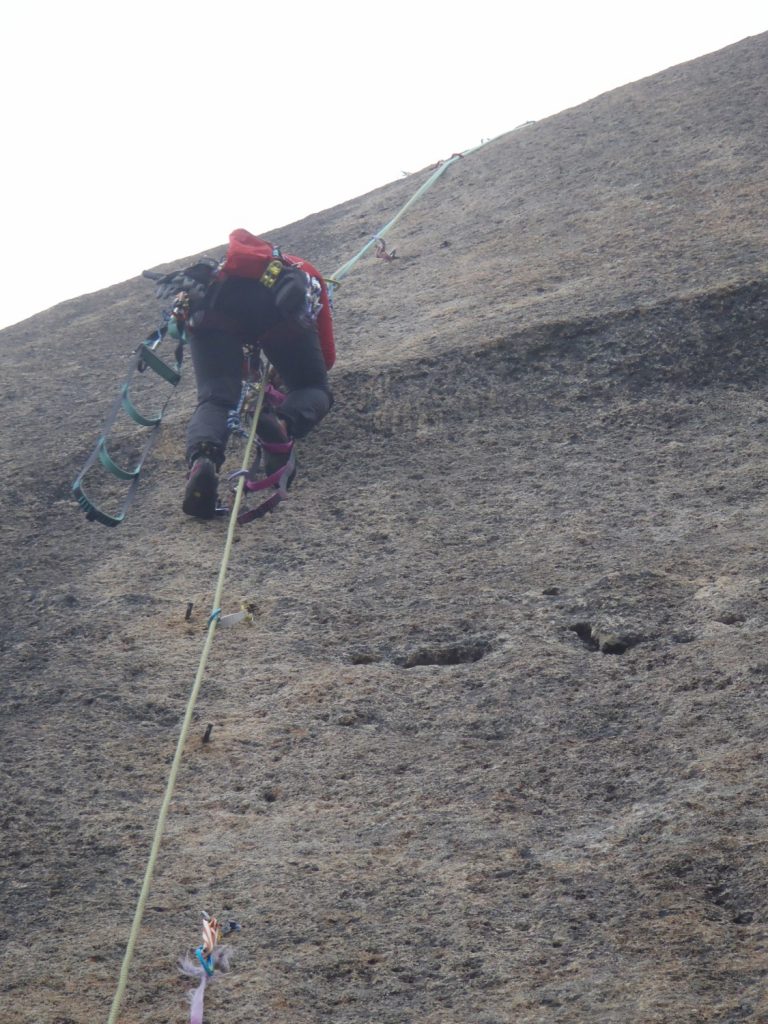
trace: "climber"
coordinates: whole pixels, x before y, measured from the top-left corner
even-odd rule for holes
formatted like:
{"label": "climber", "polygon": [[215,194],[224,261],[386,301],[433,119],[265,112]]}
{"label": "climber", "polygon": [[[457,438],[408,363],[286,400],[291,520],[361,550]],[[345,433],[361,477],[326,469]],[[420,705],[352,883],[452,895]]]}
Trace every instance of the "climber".
{"label": "climber", "polygon": [[[289,461],[294,440],[305,437],[329,411],[334,401],[327,375],[335,360],[331,310],[326,284],[319,272],[304,259],[282,254],[279,249],[240,228],[231,234],[226,258],[220,264],[210,259],[164,280],[166,291],[158,287],[158,295],[168,296],[169,288],[183,282],[188,289],[190,312],[187,323],[199,401],[187,429],[187,462],[189,469],[182,507],[185,514],[206,520],[216,515],[219,472],[224,461],[232,411],[240,400],[244,345],[257,345],[276,372],[278,383],[286,397],[280,404],[262,411],[256,431],[265,455],[265,472],[270,476]],[[296,471],[291,465],[291,481]]]}

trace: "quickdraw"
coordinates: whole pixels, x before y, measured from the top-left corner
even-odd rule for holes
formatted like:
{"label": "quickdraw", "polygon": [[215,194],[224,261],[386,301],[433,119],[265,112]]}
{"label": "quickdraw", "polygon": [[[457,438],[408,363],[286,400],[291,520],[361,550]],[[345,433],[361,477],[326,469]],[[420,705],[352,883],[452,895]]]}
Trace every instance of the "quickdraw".
{"label": "quickdraw", "polygon": [[[427,168],[429,170],[434,170],[440,168],[457,159],[463,158],[466,154],[463,152],[453,152],[450,157],[439,160],[433,165]],[[480,143],[482,145],[487,142],[491,141],[489,138]]]}
{"label": "quickdraw", "polygon": [[[263,373],[262,363],[259,349],[254,344],[246,344],[243,348],[242,379],[240,396],[237,405],[228,413],[227,426],[230,436],[247,437],[248,431],[243,425],[243,421],[250,418],[254,414],[258,398],[259,383]],[[267,384],[267,393],[264,397],[269,397],[270,389],[274,394],[279,394]]]}
{"label": "quickdraw", "polygon": [[233,931],[240,931],[240,925],[235,921],[231,921],[223,928],[216,919],[203,912],[202,930],[203,938],[201,945],[194,950],[194,958],[187,956],[180,961],[180,969],[183,974],[198,981],[198,987],[190,992],[190,1024],[203,1024],[204,995],[207,985],[213,978],[216,968],[224,972],[229,971],[229,949],[220,945],[223,936]]}
{"label": "quickdraw", "polygon": [[388,262],[390,262],[397,258],[395,249],[388,252],[386,247],[386,243],[384,239],[378,236],[373,236],[376,243],[375,256]]}

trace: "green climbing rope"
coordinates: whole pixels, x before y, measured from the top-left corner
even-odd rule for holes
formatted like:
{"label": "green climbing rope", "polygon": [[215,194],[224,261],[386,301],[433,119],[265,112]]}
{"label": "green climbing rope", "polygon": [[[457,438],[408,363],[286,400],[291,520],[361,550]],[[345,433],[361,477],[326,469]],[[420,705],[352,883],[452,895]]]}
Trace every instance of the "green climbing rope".
{"label": "green climbing rope", "polygon": [[397,213],[377,234],[373,236],[359,252],[335,271],[330,281],[340,283],[359,261],[378,241],[386,236],[402,217],[419,198],[427,192],[449,167],[458,160],[478,150],[492,140],[488,140],[455,155],[440,163],[431,176],[422,184]]}

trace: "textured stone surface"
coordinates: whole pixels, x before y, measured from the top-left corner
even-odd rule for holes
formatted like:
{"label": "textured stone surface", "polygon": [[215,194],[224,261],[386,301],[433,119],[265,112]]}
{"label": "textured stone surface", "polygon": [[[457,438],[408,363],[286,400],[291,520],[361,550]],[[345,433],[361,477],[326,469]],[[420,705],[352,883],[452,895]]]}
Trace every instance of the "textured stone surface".
{"label": "textured stone surface", "polygon": [[[255,621],[218,632],[180,776],[121,1019],[131,1024],[185,1019],[184,990],[175,961],[197,941],[200,909],[239,919],[233,971],[208,992],[206,1022],[473,1024],[767,1021],[765,772],[768,594],[766,567],[766,134],[768,34],[631,85],[500,139],[452,166],[387,239],[401,257],[392,264],[367,257],[337,291],[337,409],[300,448],[301,473],[290,498],[273,517],[239,531],[223,611],[251,602]],[[1,333],[3,469],[2,701],[5,969],[0,980],[0,1020],[24,1024],[82,1024],[107,1018],[174,746],[203,643],[225,535],[224,524],[190,522],[181,515],[184,425],[194,402],[191,374],[179,386],[127,522],[114,531],[83,521],[69,487],[95,441],[130,351],[158,318],[152,289],[139,279],[64,304]],[[427,171],[270,234],[331,272],[359,249],[411,196]]]}

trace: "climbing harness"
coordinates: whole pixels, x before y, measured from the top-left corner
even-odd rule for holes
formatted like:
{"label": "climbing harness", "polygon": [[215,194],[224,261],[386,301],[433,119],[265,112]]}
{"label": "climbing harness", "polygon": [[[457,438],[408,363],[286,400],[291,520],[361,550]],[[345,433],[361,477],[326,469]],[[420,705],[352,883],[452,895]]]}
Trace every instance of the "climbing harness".
{"label": "climbing harness", "polygon": [[[237,520],[238,525],[244,525],[273,511],[286,496],[296,468],[293,440],[288,438],[280,442],[272,441],[260,435],[258,422],[256,428],[256,455],[249,469],[242,468],[230,474],[227,479],[230,486],[230,491],[234,491],[238,480],[244,479],[244,493],[251,494],[272,490],[273,494],[259,505],[239,513]],[[231,438],[246,437],[248,433],[245,424],[252,422],[259,395],[263,393],[262,413],[268,415],[278,409],[287,395],[268,380],[269,376],[256,346],[250,345],[244,347],[243,378],[238,405],[229,412],[227,423]],[[285,456],[284,463],[263,477],[257,476],[266,463],[267,455]],[[216,508],[216,516],[227,516],[231,512],[229,505],[219,501]]]}
{"label": "climbing harness", "polygon": [[[134,353],[127,377],[101,432],[95,448],[71,488],[88,520],[115,527],[122,522],[136,494],[143,465],[155,441],[170,394],[159,411],[151,416],[141,413],[131,397],[130,388],[135,374],[151,369],[174,388],[180,381],[184,346],[188,341],[188,325],[219,326],[226,330],[238,329],[232,319],[210,310],[193,312],[192,307],[206,295],[207,288],[220,286],[227,275],[252,276],[274,291],[276,304],[286,303],[303,325],[316,324],[326,365],[330,368],[335,357],[330,296],[318,271],[305,260],[283,255],[280,249],[240,229],[231,234],[227,260],[219,261],[207,256],[191,267],[167,274],[145,271],[143,276],[155,282],[159,298],[173,298],[172,310],[164,315],[164,322]],[[245,479],[247,494],[272,488],[275,492],[260,505],[244,512],[240,523],[247,523],[273,510],[287,495],[287,488],[296,472],[292,440],[280,446],[271,438],[258,438],[258,457]],[[229,412],[227,423],[230,439],[245,436],[264,372],[258,348],[244,339],[244,364],[240,398],[236,407]],[[111,456],[108,445],[117,420],[123,409],[137,426],[152,429],[137,460],[128,466]],[[121,505],[115,513],[108,512],[86,492],[84,479],[96,464],[129,486]],[[177,340],[174,366],[167,365],[154,351],[165,336]],[[253,478],[262,461],[280,462],[285,464],[268,472],[262,481]],[[279,403],[285,396],[268,384],[268,408]],[[216,515],[229,515],[229,504],[217,504]],[[231,484],[246,471],[241,471],[229,479]]]}

